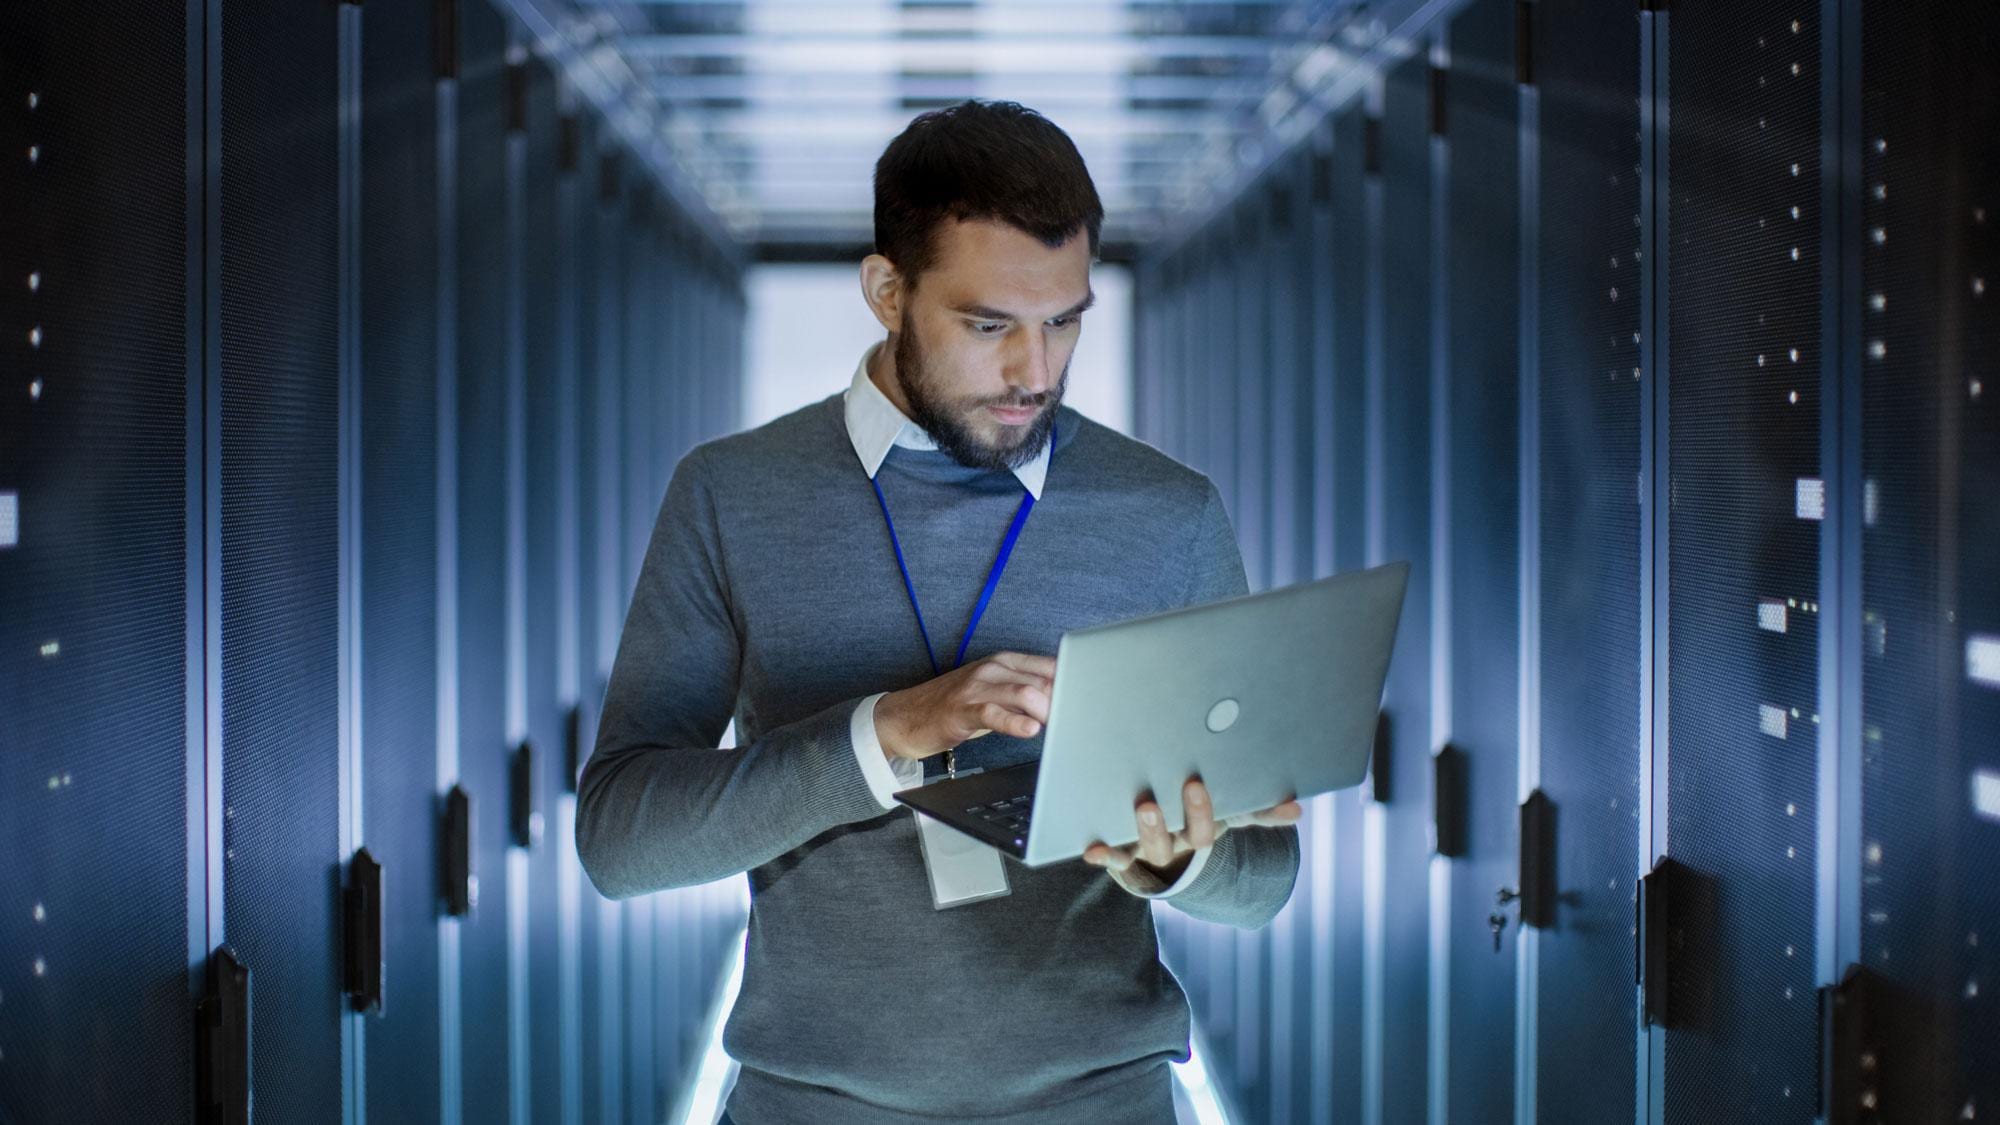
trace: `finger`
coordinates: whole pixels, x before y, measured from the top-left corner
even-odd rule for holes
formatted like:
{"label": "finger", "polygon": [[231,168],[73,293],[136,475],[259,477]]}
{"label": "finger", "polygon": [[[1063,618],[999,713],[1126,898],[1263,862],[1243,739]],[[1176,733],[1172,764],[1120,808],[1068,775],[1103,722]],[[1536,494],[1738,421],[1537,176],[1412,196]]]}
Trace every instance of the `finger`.
{"label": "finger", "polygon": [[1016,669],[999,662],[988,660],[969,667],[968,677],[976,682],[989,683],[1016,683],[1036,685],[1046,690],[1052,689],[1053,681],[1051,677]]}
{"label": "finger", "polygon": [[1133,861],[1132,855],[1128,849],[1113,848],[1100,842],[1091,844],[1085,851],[1083,858],[1092,864],[1122,872],[1128,869]]}
{"label": "finger", "polygon": [[976,705],[974,713],[979,724],[989,731],[994,731],[1022,738],[1029,738],[1040,732],[1041,722],[1032,717],[1022,714],[1000,703],[989,702]]}
{"label": "finger", "polygon": [[1157,803],[1149,797],[1138,802],[1136,813],[1139,830],[1138,855],[1154,867],[1164,867],[1173,860],[1173,845],[1165,826],[1162,811]]}
{"label": "finger", "polygon": [[979,697],[996,703],[1034,719],[1039,722],[1046,723],[1051,702],[1049,693],[1043,685],[1015,683],[991,685],[984,690],[974,693]]}
{"label": "finger", "polygon": [[1053,657],[1003,651],[993,654],[989,659],[1015,671],[1027,673],[1051,680],[1055,677],[1056,662]]}
{"label": "finger", "polygon": [[1270,808],[1246,814],[1248,821],[1253,824],[1265,826],[1281,826],[1295,823],[1302,815],[1302,806],[1295,800],[1288,800]]}
{"label": "finger", "polygon": [[1212,846],[1218,834],[1209,793],[1204,784],[1199,778],[1191,778],[1183,786],[1183,797],[1186,824],[1182,833],[1192,847],[1199,848]]}

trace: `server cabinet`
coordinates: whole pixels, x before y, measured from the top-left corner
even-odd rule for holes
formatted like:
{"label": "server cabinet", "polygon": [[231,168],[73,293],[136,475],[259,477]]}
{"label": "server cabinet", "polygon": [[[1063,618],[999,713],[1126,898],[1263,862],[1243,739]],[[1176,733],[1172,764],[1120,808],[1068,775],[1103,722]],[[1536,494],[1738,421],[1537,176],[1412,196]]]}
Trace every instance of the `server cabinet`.
{"label": "server cabinet", "polygon": [[1445,1120],[1503,1119],[1513,1106],[1516,931],[1506,920],[1505,893],[1518,893],[1519,593],[1519,102],[1514,69],[1515,4],[1510,0],[1475,0],[1453,18],[1448,28],[1449,63],[1439,127],[1450,152],[1444,205],[1444,247],[1447,361],[1435,406],[1444,416],[1434,431],[1446,439],[1434,462],[1447,481],[1438,511],[1439,611],[1448,616],[1437,634],[1447,646],[1444,698],[1433,703],[1443,714],[1448,743],[1436,750],[1437,851],[1452,856],[1446,909],[1444,1074]]}
{"label": "server cabinet", "polygon": [[[593,627],[594,676],[587,682],[593,730],[585,746],[595,746],[595,731],[631,587],[627,569],[628,509],[625,503],[625,475],[632,458],[625,448],[623,419],[629,417],[624,376],[627,272],[625,222],[627,189],[615,149],[599,148],[594,153],[596,189],[586,197],[592,253],[588,268],[593,294],[586,388],[594,403],[586,416],[593,420],[595,444],[589,505],[592,593],[587,611]],[[627,990],[623,967],[624,904],[601,899],[592,889],[596,942],[586,945],[586,987],[596,1006],[596,1019],[587,1021],[586,1035],[595,1034],[599,1047],[588,1085],[596,1094],[595,1120],[615,1122],[625,1120],[625,1063],[623,1036]]]}
{"label": "server cabinet", "polygon": [[[113,13],[83,5],[10,5],[0,17],[0,370],[0,734],[0,849],[10,862],[0,901],[0,1118],[28,1121],[186,1118],[191,1113],[189,1003],[208,953],[202,771],[202,469],[203,378],[200,284],[189,276],[202,233],[199,194],[187,191],[188,145],[199,145],[204,57],[190,49],[182,7]],[[308,887],[324,891],[323,866]]]}
{"label": "server cabinet", "polygon": [[1839,509],[1858,542],[1857,604],[1846,607],[1847,656],[1860,678],[1852,760],[1858,764],[1859,915],[1842,914],[1838,925],[1858,932],[1858,958],[1870,983],[1859,1044],[1880,1061],[1872,1076],[1861,1058],[1842,1053],[1833,1062],[1858,1097],[1873,1094],[1884,1120],[1974,1120],[2000,1106],[1999,1026],[1989,994],[2000,971],[2000,893],[1988,875],[2000,849],[2000,650],[2000,520],[1992,494],[2000,469],[2000,171],[1992,139],[2000,129],[2000,75],[1990,63],[2000,45],[2000,22],[1990,8],[1946,3],[1865,5],[1859,17],[1859,125],[1842,146],[1858,163],[1858,208],[1842,242],[1858,249],[1858,289],[1847,293],[1849,375],[1858,385],[1860,482],[1845,476]]}
{"label": "server cabinet", "polygon": [[1254,189],[1236,207],[1231,248],[1219,264],[1229,272],[1236,350],[1220,374],[1234,396],[1233,427],[1223,435],[1223,448],[1229,451],[1231,464],[1230,512],[1242,550],[1249,588],[1254,591],[1270,586],[1269,540],[1270,412],[1269,407],[1273,351],[1271,305],[1278,291],[1271,275],[1274,255],[1270,219],[1259,190]]}
{"label": "server cabinet", "polygon": [[[1327,125],[1325,154],[1316,158],[1313,189],[1314,259],[1319,266],[1311,321],[1320,326],[1314,378],[1319,406],[1315,407],[1316,459],[1326,465],[1316,486],[1315,553],[1319,573],[1350,571],[1365,566],[1365,534],[1368,355],[1365,334],[1367,267],[1364,152],[1365,110],[1355,107]],[[1354,1120],[1360,1117],[1364,1028],[1363,829],[1365,796],[1359,787],[1326,796],[1315,806],[1308,825],[1314,890],[1314,934],[1311,1120]]]}
{"label": "server cabinet", "polygon": [[[1421,53],[1392,67],[1386,76],[1380,130],[1383,247],[1375,279],[1382,301],[1377,410],[1383,560],[1408,560],[1409,583],[1383,701],[1384,747],[1377,753],[1372,784],[1382,828],[1379,960],[1378,1048],[1370,1059],[1381,1121],[1420,1120],[1427,1110],[1426,1068],[1412,1061],[1428,1057],[1431,791],[1432,619],[1430,402],[1432,342],[1431,258],[1433,167],[1430,121],[1430,59]],[[1363,1115],[1375,1118],[1365,1098]]]}
{"label": "server cabinet", "polygon": [[1534,621],[1534,714],[1529,722],[1540,790],[1554,810],[1554,831],[1548,841],[1557,896],[1551,925],[1534,933],[1532,960],[1537,1037],[1522,1046],[1543,1120],[1610,1121],[1633,1114],[1637,1076],[1632,887],[1639,854],[1641,683],[1641,447],[1640,278],[1640,16],[1628,9],[1574,0],[1538,0],[1533,9],[1532,68],[1540,119],[1533,149],[1539,198],[1534,245],[1538,364],[1532,395],[1537,432],[1535,542],[1539,573],[1530,577],[1539,612]]}
{"label": "server cabinet", "polygon": [[260,1048],[252,1053],[251,1083],[261,1115],[308,1118],[345,1102],[338,898],[342,863],[343,765],[341,497],[341,378],[338,13],[335,7],[292,8],[239,5],[224,10],[221,31],[220,319],[221,677],[224,923],[227,941],[255,975],[250,1014]]}
{"label": "server cabinet", "polygon": [[531,903],[526,926],[526,1033],[530,1121],[563,1121],[563,985],[558,946],[568,907],[558,896],[561,851],[548,836],[557,795],[562,792],[566,734],[560,700],[559,657],[563,616],[571,603],[558,562],[563,464],[561,356],[566,346],[559,316],[558,238],[560,146],[556,77],[538,59],[522,64],[517,179],[521,199],[520,294],[524,328],[525,518],[523,620],[526,742],[531,751],[523,769],[531,788],[522,800],[530,818],[527,837],[526,874]]}
{"label": "server cabinet", "polygon": [[1369,224],[1367,147],[1368,121],[1366,108],[1357,105],[1339,114],[1331,124],[1323,220],[1326,293],[1321,312],[1329,332],[1330,418],[1321,423],[1331,431],[1329,501],[1322,510],[1330,525],[1321,548],[1336,573],[1367,566],[1370,384],[1369,301]]}
{"label": "server cabinet", "polygon": [[1671,890],[1668,942],[1680,948],[1668,983],[1662,1096],[1669,1121],[1811,1119],[1816,1075],[1815,932],[1820,524],[1827,512],[1820,446],[1821,364],[1819,5],[1798,0],[1681,5],[1673,14],[1667,47],[1670,128],[1665,179],[1667,436],[1665,498],[1657,515],[1667,526],[1665,717],[1654,744],[1667,755],[1666,850],[1686,873]]}
{"label": "server cabinet", "polygon": [[605,520],[615,517],[615,506],[605,503],[606,457],[615,468],[616,442],[604,434],[607,400],[597,361],[599,321],[608,299],[603,285],[597,214],[600,192],[597,125],[593,117],[570,116],[561,222],[566,305],[569,382],[565,392],[572,413],[573,487],[562,500],[574,512],[567,524],[574,564],[574,716],[568,729],[563,782],[572,822],[558,827],[556,841],[566,864],[574,865],[578,883],[574,982],[578,1064],[576,1103],[581,1120],[593,1122],[605,1118],[599,1067],[609,1046],[602,1035],[604,959],[601,954],[603,901],[581,870],[576,854],[573,823],[576,779],[596,737],[606,647],[616,630],[606,630],[602,601],[608,596],[604,565],[616,557],[604,547]]}
{"label": "server cabinet", "polygon": [[439,258],[438,93],[431,12],[423,5],[371,7],[364,22],[361,59],[360,326],[360,610],[362,842],[383,868],[383,999],[365,1028],[366,1114],[373,1119],[439,1120],[441,1114],[438,800],[438,266]]}
{"label": "server cabinet", "polygon": [[459,934],[463,1116],[467,1122],[511,1119],[508,841],[510,837],[507,650],[508,472],[508,307],[506,242],[495,236],[496,217],[506,215],[507,29],[499,14],[485,3],[462,5],[455,176],[458,184],[458,605],[459,784],[471,795],[474,818],[472,861],[478,882],[478,899]]}

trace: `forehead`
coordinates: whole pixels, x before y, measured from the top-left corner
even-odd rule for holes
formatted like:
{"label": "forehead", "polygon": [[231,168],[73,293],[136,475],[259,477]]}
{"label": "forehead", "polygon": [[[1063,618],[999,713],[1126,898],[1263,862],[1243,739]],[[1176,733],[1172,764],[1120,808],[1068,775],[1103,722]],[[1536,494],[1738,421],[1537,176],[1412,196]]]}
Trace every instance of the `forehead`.
{"label": "forehead", "polygon": [[1005,223],[993,220],[948,220],[936,229],[933,265],[924,272],[919,289],[945,305],[977,304],[1026,313],[1053,313],[1075,306],[1088,296],[1090,257],[1087,232],[1080,230],[1059,248],[1051,249],[1036,238]]}

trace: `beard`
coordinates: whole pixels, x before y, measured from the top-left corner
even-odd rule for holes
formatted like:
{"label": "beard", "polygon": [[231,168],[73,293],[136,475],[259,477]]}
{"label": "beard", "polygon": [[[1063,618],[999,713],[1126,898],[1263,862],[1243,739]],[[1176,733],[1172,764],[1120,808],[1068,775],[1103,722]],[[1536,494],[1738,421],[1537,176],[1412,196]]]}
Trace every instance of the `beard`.
{"label": "beard", "polygon": [[[956,407],[944,396],[925,364],[924,352],[907,320],[898,335],[894,353],[895,377],[911,409],[912,420],[958,463],[970,468],[993,471],[1016,469],[1038,457],[1051,436],[1058,407],[1066,390],[1068,367],[1067,363],[1054,388],[1040,395],[1004,397]],[[1025,431],[1010,445],[993,445],[980,437],[971,419],[993,405],[1011,409],[1040,408],[1040,412],[1024,427],[1001,426],[1002,431],[1018,429]],[[997,418],[989,423],[999,427]]]}

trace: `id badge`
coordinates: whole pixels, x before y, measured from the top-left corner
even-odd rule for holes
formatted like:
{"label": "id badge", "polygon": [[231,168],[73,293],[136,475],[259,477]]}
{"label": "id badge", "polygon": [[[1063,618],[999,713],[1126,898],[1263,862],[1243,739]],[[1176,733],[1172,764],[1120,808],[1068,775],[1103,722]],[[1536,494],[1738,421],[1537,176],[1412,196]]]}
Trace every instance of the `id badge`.
{"label": "id badge", "polygon": [[912,810],[918,826],[921,846],[929,876],[935,909],[940,910],[1006,895],[1010,890],[1002,856],[996,849],[937,820]]}

